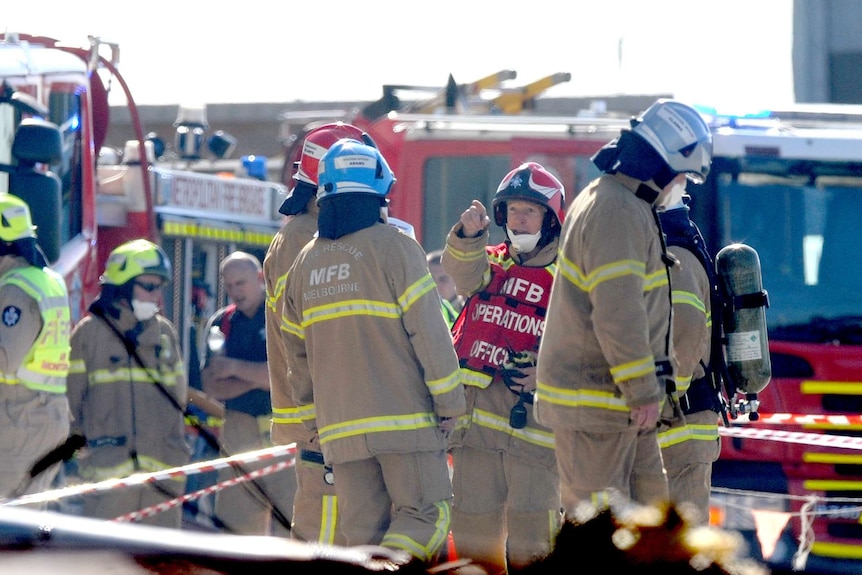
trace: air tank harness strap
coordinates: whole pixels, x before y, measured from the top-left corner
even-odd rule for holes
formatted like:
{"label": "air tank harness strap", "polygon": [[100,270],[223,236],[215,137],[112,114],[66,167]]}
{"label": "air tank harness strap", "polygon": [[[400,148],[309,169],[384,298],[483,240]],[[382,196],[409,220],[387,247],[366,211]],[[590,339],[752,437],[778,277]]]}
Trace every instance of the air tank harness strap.
{"label": "air tank harness strap", "polygon": [[760,292],[738,295],[733,297],[733,301],[731,303],[733,311],[741,309],[752,309],[760,307],[769,307],[768,294],[766,290],[761,290]]}
{"label": "air tank harness strap", "polygon": [[684,415],[695,413],[707,410],[711,410],[717,413],[721,413],[722,411],[717,391],[714,388],[708,377],[703,377],[692,381],[685,394],[681,396],[679,400],[682,411]]}
{"label": "air tank harness strap", "polygon": [[[668,358],[671,354],[671,327],[673,323],[673,300],[672,291],[671,268],[680,263],[667,249],[666,237],[662,227],[661,219],[657,211],[656,205],[652,203],[650,207],[657,228],[661,249],[661,259],[664,264],[668,283],[668,300],[669,305],[668,328],[665,337],[665,352]],[[664,382],[666,395],[672,407],[674,416],[677,417],[681,416],[681,409],[677,396],[672,363],[668,359],[655,361],[656,375],[659,381]],[[648,197],[657,198],[658,194],[652,189],[641,183],[635,195],[646,202]]]}

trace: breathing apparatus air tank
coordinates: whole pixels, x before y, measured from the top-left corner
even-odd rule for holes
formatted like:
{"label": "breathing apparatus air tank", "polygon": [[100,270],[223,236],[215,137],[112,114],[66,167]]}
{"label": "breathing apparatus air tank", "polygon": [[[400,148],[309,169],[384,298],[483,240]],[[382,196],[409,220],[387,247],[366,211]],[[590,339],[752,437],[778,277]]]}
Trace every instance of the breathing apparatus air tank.
{"label": "breathing apparatus air tank", "polygon": [[737,391],[751,397],[763,390],[771,380],[771,362],[769,350],[765,310],[768,306],[768,294],[763,288],[759,257],[756,251],[746,244],[737,243],[721,248],[716,257],[716,269],[724,307],[722,317],[726,362],[730,378]]}

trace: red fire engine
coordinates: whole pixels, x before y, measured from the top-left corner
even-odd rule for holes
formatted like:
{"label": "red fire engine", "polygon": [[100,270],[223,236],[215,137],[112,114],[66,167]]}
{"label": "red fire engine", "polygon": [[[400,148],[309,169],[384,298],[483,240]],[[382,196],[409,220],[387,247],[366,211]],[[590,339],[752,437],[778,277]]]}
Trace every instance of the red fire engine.
{"label": "red fire engine", "polygon": [[[762,425],[767,438],[770,428],[745,411],[757,410],[791,415],[775,431],[804,431],[822,434],[859,435],[862,406],[862,258],[856,253],[862,214],[862,109],[847,106],[764,112],[733,117],[702,109],[714,132],[714,160],[708,181],[702,186],[690,185],[692,216],[705,234],[713,256],[730,243],[744,243],[758,251],[769,306],[766,312],[773,378],[755,401],[745,402],[729,421],[731,426]],[[390,213],[413,224],[417,238],[427,250],[443,247],[447,231],[474,197],[489,206],[501,175],[524,161],[537,161],[554,171],[571,196],[598,174],[589,157],[627,125],[629,120],[590,112],[569,117],[543,117],[525,111],[533,94],[525,90],[495,90],[506,77],[497,74],[495,81],[453,86],[426,101],[401,105],[390,86],[383,98],[362,110],[313,118],[285,115],[286,132],[335,120],[348,121],[367,131],[387,158],[398,179],[391,196]],[[808,569],[862,570],[862,458],[856,451],[819,445],[724,436],[721,458],[714,467],[715,520],[748,534],[755,546],[753,510],[789,513],[792,517],[771,559],[777,564],[789,562],[803,538],[809,546]],[[524,104],[507,113],[494,103],[504,96],[510,101],[520,95]],[[503,241],[500,231],[493,225],[491,242]],[[806,425],[806,416],[851,416],[812,420]]]}
{"label": "red fire engine", "polygon": [[[232,248],[262,253],[281,221],[277,211],[287,186],[245,177],[222,177],[197,171],[198,147],[207,125],[200,117],[181,123],[173,158],[154,165],[132,96],[116,68],[116,49],[108,59],[100,54],[104,44],[95,38],[87,48],[66,47],[52,39],[0,34],[0,192],[21,195],[31,207],[41,243],[53,266],[67,278],[76,320],[98,291],[98,278],[106,254],[119,243],[133,237],[148,237],[164,246],[174,261],[174,281],[165,309],[188,339],[192,282],[195,277],[216,285],[218,263]],[[715,132],[715,160],[707,183],[691,188],[693,216],[705,233],[713,254],[728,244],[742,241],[758,251],[770,304],[767,314],[773,380],[759,396],[760,412],[789,414],[793,429],[852,437],[859,434],[858,415],[862,410],[862,318],[857,297],[862,290],[862,259],[854,252],[862,201],[862,112],[844,106],[834,110],[797,110],[734,118],[707,113]],[[416,106],[400,106],[392,90],[363,110],[345,115],[322,115],[317,121],[348,120],[370,133],[399,177],[392,195],[391,214],[411,223],[426,250],[442,247],[447,230],[474,197],[489,205],[500,176],[524,161],[538,161],[553,171],[573,195],[597,174],[589,157],[628,123],[628,118],[608,118],[599,113],[547,118],[529,113],[530,101],[544,88],[569,78],[560,74],[516,90],[501,87],[513,74],[504,72],[465,86],[454,85]],[[752,531],[753,524],[731,523],[755,508],[794,514],[773,559],[776,563],[793,554],[803,534],[810,545],[809,568],[851,572],[862,570],[862,526],[859,495],[862,491],[862,457],[851,450],[799,443],[723,437],[721,460],[715,466],[716,505],[726,511],[727,526]],[[110,163],[102,152],[109,119],[108,76],[123,88],[138,137],[121,162]],[[286,153],[286,177],[296,154]],[[730,425],[749,425],[744,413]],[[499,230],[493,229],[491,241],[502,241]],[[285,117],[285,122],[295,127],[298,119]]]}
{"label": "red fire engine", "polygon": [[[272,236],[282,223],[277,210],[287,189],[279,183],[268,182],[254,170],[259,162],[250,162],[250,173],[221,175],[205,172],[214,162],[201,160],[203,143],[217,159],[231,153],[235,143],[230,136],[217,131],[208,138],[205,108],[180,109],[174,148],[161,149],[163,142],[144,131],[133,96],[117,69],[119,48],[93,37],[86,48],[66,46],[51,38],[0,33],[0,192],[20,195],[30,206],[40,243],[53,266],[66,278],[71,298],[73,322],[80,318],[99,290],[99,277],[108,253],[119,244],[133,238],[147,238],[161,245],[172,259],[174,280],[165,294],[165,313],[178,327],[188,362],[192,291],[195,280],[218,287],[218,265],[229,252],[241,248],[262,258]],[[137,138],[118,154],[104,146],[109,120],[108,87],[118,85],[123,90]]]}

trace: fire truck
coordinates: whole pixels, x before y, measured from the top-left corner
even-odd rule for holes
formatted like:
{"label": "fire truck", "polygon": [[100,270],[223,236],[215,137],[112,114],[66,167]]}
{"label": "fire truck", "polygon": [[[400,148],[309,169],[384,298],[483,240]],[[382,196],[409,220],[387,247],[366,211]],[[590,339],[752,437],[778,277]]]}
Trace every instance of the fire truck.
{"label": "fire truck", "polygon": [[[288,189],[279,183],[266,181],[265,158],[246,158],[247,171],[212,173],[217,161],[204,158],[204,145],[215,160],[229,156],[236,144],[231,136],[217,130],[208,136],[205,107],[180,108],[173,147],[144,130],[131,90],[118,70],[119,46],[91,36],[86,47],[67,46],[52,38],[0,33],[0,192],[18,195],[29,204],[41,246],[52,266],[66,278],[74,322],[80,318],[99,291],[99,278],[109,251],[129,239],[146,238],[163,246],[173,263],[173,282],[165,294],[164,311],[179,329],[187,362],[192,321],[192,289],[206,283],[215,293],[214,303],[226,301],[218,280],[218,265],[229,252],[240,248],[262,257],[282,218],[277,210]],[[136,136],[119,151],[104,145],[110,122],[109,91],[118,86],[123,92]]]}
{"label": "fire truck", "polygon": [[[769,432],[800,432],[854,437],[861,435],[862,385],[862,261],[858,247],[862,224],[862,108],[848,106],[796,108],[730,115],[700,108],[714,132],[714,159],[708,180],[701,186],[690,185],[692,216],[703,232],[714,257],[722,247],[742,242],[758,252],[769,305],[766,311],[772,375],[769,383],[747,407],[729,418],[728,427],[759,425],[747,410],[786,415],[779,426],[761,425],[767,440],[722,436],[722,455],[714,467],[715,521],[745,533],[758,548],[752,511],[790,513],[790,520],[770,559],[778,565],[790,561],[804,538],[809,571],[862,573],[862,456],[853,450],[801,443],[769,441]],[[479,105],[474,84],[450,86],[428,100],[403,104],[386,88],[383,99],[347,114],[284,115],[284,132],[297,134],[287,139],[286,176],[303,128],[343,119],[367,131],[392,166],[398,180],[391,195],[390,214],[413,224],[416,237],[427,251],[443,247],[447,232],[474,197],[489,206],[501,176],[524,161],[537,161],[550,169],[564,183],[570,198],[599,174],[589,158],[630,123],[628,117],[610,117],[598,107],[563,117],[540,116],[530,112],[529,99],[536,95],[526,90],[493,91],[501,84],[499,75],[479,89],[487,95]],[[510,101],[522,95],[524,104],[506,112],[494,103],[503,95]],[[500,229],[491,226],[491,243],[504,240]]]}

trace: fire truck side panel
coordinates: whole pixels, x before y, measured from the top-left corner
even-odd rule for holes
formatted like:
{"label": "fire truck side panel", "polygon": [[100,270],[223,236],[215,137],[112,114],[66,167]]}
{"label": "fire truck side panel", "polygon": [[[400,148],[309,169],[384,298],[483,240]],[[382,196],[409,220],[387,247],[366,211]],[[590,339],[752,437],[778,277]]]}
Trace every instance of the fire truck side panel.
{"label": "fire truck side panel", "polygon": [[401,162],[394,168],[397,180],[391,195],[390,213],[412,224],[417,238],[428,251],[442,247],[449,229],[458,219],[462,211],[468,207],[472,199],[479,199],[490,209],[490,203],[500,178],[499,173],[505,174],[509,169],[508,146],[506,142],[458,142],[434,140],[430,141],[408,141],[400,154]]}
{"label": "fire truck side panel", "polygon": [[[145,132],[129,89],[116,68],[116,45],[112,45],[110,62],[102,55],[103,42],[92,36],[89,48],[65,47],[54,39],[6,33],[0,36],[0,78],[12,91],[0,97],[0,163],[8,164],[5,171],[17,170],[11,151],[13,138],[22,119],[35,115],[55,123],[61,131],[62,151],[59,161],[49,167],[61,181],[62,205],[60,211],[24,190],[17,190],[31,206],[34,222],[61,222],[51,245],[59,246],[52,265],[65,277],[69,288],[73,323],[81,318],[99,291],[99,276],[110,251],[123,242],[140,237],[161,244],[172,259],[174,280],[165,294],[164,312],[178,327],[187,361],[197,359],[189,357],[192,282],[204,282],[213,294],[206,315],[227,302],[225,291],[219,283],[218,265],[231,250],[244,249],[262,258],[283,217],[276,212],[286,188],[241,175],[206,173],[213,163],[198,157],[182,157],[174,150],[176,160],[156,162],[146,154],[101,153],[109,121],[106,85],[123,89],[136,134],[142,139]],[[9,191],[6,174],[0,174],[0,191]],[[145,143],[138,140],[125,151],[147,149]],[[51,225],[43,227],[40,241],[47,242]],[[113,81],[104,83],[101,74],[110,74]],[[19,98],[22,93],[33,97],[32,103]]]}
{"label": "fire truck side panel", "polygon": [[[81,168],[95,164],[92,142],[93,130],[86,67],[80,58],[58,50],[31,46],[25,57],[19,45],[5,45],[0,52],[0,79],[13,90],[27,94],[50,111],[46,118],[61,128],[62,156],[57,164],[49,167],[60,179],[62,187],[60,238],[52,238],[62,245],[53,266],[66,278],[72,306],[72,318],[75,322],[85,312],[86,307],[98,291],[98,265],[95,255],[96,231],[92,206],[95,202],[93,171]],[[30,205],[34,222],[43,221],[43,211],[54,208],[40,204],[38,198],[26,197],[26,190],[19,190]],[[50,229],[42,229],[44,234],[52,233]]]}
{"label": "fire truck side panel", "polygon": [[[761,412],[793,414],[862,414],[862,314],[857,301],[862,290],[862,259],[858,254],[859,215],[862,211],[862,134],[852,129],[820,128],[815,123],[796,131],[780,121],[766,127],[722,127],[715,130],[715,156],[710,176],[704,186],[689,184],[693,218],[704,231],[712,255],[729,243],[744,242],[757,250],[763,269],[763,285],[769,295],[768,319],[772,380],[757,396]],[[497,119],[454,117],[394,121],[386,127],[405,133],[389,153],[398,179],[389,212],[413,224],[426,250],[442,247],[446,232],[474,197],[490,206],[499,176],[525,160],[541,161],[559,176],[571,198],[598,173],[589,158],[614,135],[609,130],[591,135],[551,133],[549,126],[525,128],[528,118]],[[859,506],[846,501],[862,494],[862,458],[853,451],[789,442],[723,437],[721,459],[714,465],[714,487],[741,490],[741,494],[716,494],[716,501],[728,504],[727,526],[743,530],[759,548],[751,509],[794,513],[772,559],[780,564],[792,557],[803,531],[798,515],[811,497],[817,497],[811,520],[815,540],[809,565],[824,568],[859,569],[862,547]],[[861,436],[862,426],[832,425],[780,426],[776,429]],[[367,129],[379,141],[393,140],[374,131],[382,123]],[[502,232],[493,225],[491,242],[502,241]],[[747,416],[729,422],[733,426],[746,424]]]}
{"label": "fire truck side panel", "polygon": [[[763,268],[763,281],[771,305],[766,309],[773,379],[759,395],[761,412],[788,414],[787,424],[762,427],[767,430],[861,437],[862,425],[842,421],[805,423],[807,416],[862,414],[862,323],[858,295],[862,289],[862,259],[858,254],[859,217],[862,212],[862,131],[848,124],[839,129],[814,119],[803,129],[794,129],[788,121],[780,129],[722,128],[715,131],[715,156],[710,176],[704,186],[691,186],[693,217],[704,232],[712,253],[731,242],[744,242],[758,251]],[[782,551],[792,555],[804,532],[802,510],[810,518],[813,538],[808,568],[828,572],[858,572],[862,567],[862,528],[858,502],[862,493],[862,459],[856,450],[819,446],[803,439],[788,442],[723,437],[721,458],[714,467],[713,487],[779,494],[786,499],[773,501],[766,497],[731,496],[738,510],[761,509],[794,513],[788,525],[792,545]],[[746,477],[756,478],[755,484],[745,482]]]}
{"label": "fire truck side panel", "polygon": [[[502,136],[498,127],[496,132],[471,129],[465,132],[437,127],[431,131],[413,128],[403,142],[403,147],[393,156],[400,160],[393,168],[398,179],[391,195],[390,213],[413,224],[417,237],[427,251],[443,247],[447,233],[473,199],[480,199],[489,210],[500,179],[511,169],[527,161],[537,161],[549,168],[566,186],[568,201],[598,173],[589,159],[607,140],[596,137],[568,136],[564,133],[546,136]],[[503,242],[505,232],[496,226],[491,226],[490,243]]]}

